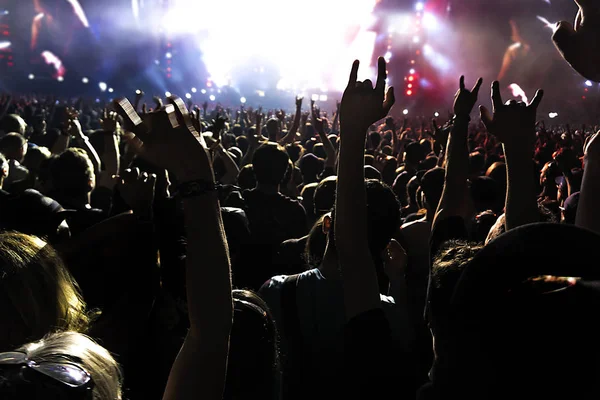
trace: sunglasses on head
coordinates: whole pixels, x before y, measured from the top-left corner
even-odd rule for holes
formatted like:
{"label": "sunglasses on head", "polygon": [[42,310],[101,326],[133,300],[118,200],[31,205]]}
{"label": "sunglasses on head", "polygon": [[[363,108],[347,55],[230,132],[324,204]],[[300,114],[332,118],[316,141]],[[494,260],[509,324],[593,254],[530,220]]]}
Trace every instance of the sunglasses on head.
{"label": "sunglasses on head", "polygon": [[64,398],[86,400],[92,398],[92,390],[94,386],[91,376],[87,371],[67,357],[59,356],[59,358],[64,358],[64,360],[35,361],[28,359],[26,354],[22,352],[5,352],[0,354],[0,376],[15,386],[24,384],[42,389],[46,388],[60,391],[65,394]]}

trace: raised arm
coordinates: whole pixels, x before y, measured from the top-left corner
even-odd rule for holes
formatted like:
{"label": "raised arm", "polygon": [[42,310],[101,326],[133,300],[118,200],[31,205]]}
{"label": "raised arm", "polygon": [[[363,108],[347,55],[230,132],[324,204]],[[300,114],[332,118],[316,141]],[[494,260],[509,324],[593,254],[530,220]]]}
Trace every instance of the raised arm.
{"label": "raised arm", "polygon": [[460,90],[455,94],[454,107],[453,127],[448,139],[446,160],[445,183],[432,228],[433,231],[439,222],[451,216],[459,216],[466,220],[469,212],[468,169],[469,158],[468,143],[468,128],[470,120],[470,114],[476,102],[482,82],[481,77],[471,91],[467,90],[464,83],[464,76],[460,76]]}
{"label": "raised arm", "polygon": [[584,171],[576,217],[576,225],[580,227],[585,228],[600,234],[600,139],[599,135],[597,132],[585,146],[584,157],[585,164]]}
{"label": "raised arm", "polygon": [[247,150],[242,159],[241,167],[252,163],[252,159],[254,154],[260,143],[262,138],[262,122],[263,116],[261,108],[255,113],[256,117],[256,130],[254,134],[247,134],[249,146]]}
{"label": "raised arm", "polygon": [[505,209],[506,219],[506,230],[514,229],[519,226],[540,221],[537,205],[537,195],[534,183],[533,156],[536,138],[536,113],[543,96],[543,91],[538,90],[529,105],[513,100],[503,104],[498,81],[492,83],[492,93],[493,115],[484,107],[480,106],[481,118],[488,131],[503,143],[508,183]]}
{"label": "raised arm", "polygon": [[340,110],[341,135],[336,202],[334,221],[335,243],[343,278],[346,313],[347,320],[367,311],[381,307],[377,277],[368,243],[367,230],[367,207],[364,180],[364,152],[366,135],[368,127],[379,120],[385,118],[395,101],[393,88],[389,88],[385,94],[386,66],[385,60],[380,57],[378,61],[378,76],[375,90],[370,79],[363,82],[357,81],[359,61],[355,61],[352,67],[349,82],[342,99]]}
{"label": "raised arm", "polygon": [[[190,322],[188,334],[171,370],[163,399],[196,399],[221,400],[224,389],[230,330],[233,316],[229,256],[212,167],[202,137],[193,127],[184,103],[180,98],[170,97],[170,104],[160,111],[152,115],[152,128],[148,131],[127,99],[119,101],[118,106],[121,115],[126,118],[130,128],[143,142],[142,150],[146,158],[175,173],[182,184],[178,190],[183,198],[187,238],[186,274],[188,307]],[[177,118],[176,129],[171,123]]]}
{"label": "raised arm", "polygon": [[300,123],[302,115],[302,107],[303,97],[299,95],[296,99],[296,110],[293,122],[291,127],[287,134],[278,143],[283,146],[294,143],[296,139],[296,135],[300,126]]}
{"label": "raised arm", "polygon": [[328,136],[325,131],[324,126],[324,122],[320,117],[316,108],[311,109],[312,119],[312,124],[319,136],[323,144],[324,149],[326,154],[325,168],[334,168],[336,161],[336,151]]}

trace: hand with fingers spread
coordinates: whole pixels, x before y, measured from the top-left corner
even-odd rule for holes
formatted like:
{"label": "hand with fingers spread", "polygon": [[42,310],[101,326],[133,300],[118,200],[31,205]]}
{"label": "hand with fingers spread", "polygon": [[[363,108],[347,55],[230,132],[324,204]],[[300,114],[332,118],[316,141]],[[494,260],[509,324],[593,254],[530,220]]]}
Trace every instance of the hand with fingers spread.
{"label": "hand with fingers spread", "polygon": [[468,117],[477,101],[478,93],[483,81],[480,77],[471,91],[466,89],[464,81],[464,76],[460,76],[459,90],[455,93],[454,104],[453,108],[455,116],[463,117],[464,116]]}
{"label": "hand with fingers spread", "polygon": [[538,89],[532,101],[528,104],[514,100],[510,100],[504,104],[501,95],[499,82],[495,81],[492,85],[492,95],[493,115],[485,106],[480,106],[481,119],[489,132],[506,145],[520,145],[533,151],[533,146],[536,139],[536,133],[535,129],[537,109],[543,97],[543,91]]}
{"label": "hand with fingers spread", "polygon": [[378,75],[375,88],[369,79],[363,82],[357,81],[359,62],[357,59],[353,64],[348,85],[344,92],[340,107],[340,119],[342,136],[344,131],[350,128],[360,132],[364,137],[369,126],[386,117],[395,102],[394,92],[392,86],[385,92],[387,73],[385,60],[381,56],[378,60]]}
{"label": "hand with fingers spread", "polygon": [[574,25],[569,22],[563,21],[559,22],[556,27],[552,38],[555,45],[565,60],[580,74],[588,79],[600,82],[600,4],[595,0],[574,0],[579,9],[575,19]]}
{"label": "hand with fingers spread", "polygon": [[112,133],[117,132],[119,128],[119,124],[117,120],[117,115],[114,111],[110,112],[105,108],[103,113],[103,117],[100,121],[103,131],[114,132]]}
{"label": "hand with fingers spread", "polygon": [[163,107],[163,103],[162,99],[158,96],[154,96],[153,99],[155,106],[154,110],[159,110]]}
{"label": "hand with fingers spread", "polygon": [[116,177],[117,181],[116,188],[123,201],[132,209],[135,214],[142,218],[151,219],[154,199],[155,188],[157,176],[154,174],[149,175],[145,172],[140,173],[138,168],[126,169],[121,176]]}

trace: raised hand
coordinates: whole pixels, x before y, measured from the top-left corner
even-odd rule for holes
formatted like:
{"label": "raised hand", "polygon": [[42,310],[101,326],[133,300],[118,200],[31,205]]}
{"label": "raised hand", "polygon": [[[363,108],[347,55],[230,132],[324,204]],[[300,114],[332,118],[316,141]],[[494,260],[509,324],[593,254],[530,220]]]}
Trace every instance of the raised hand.
{"label": "raised hand", "polygon": [[160,110],[163,106],[163,102],[161,98],[157,96],[154,96],[153,99],[155,106],[154,110]]}
{"label": "raised hand", "polygon": [[221,131],[225,128],[225,124],[229,121],[226,115],[222,116],[218,113],[213,121],[213,137],[215,140],[219,140]]}
{"label": "raised hand", "polygon": [[[460,86],[458,91],[456,92],[454,100],[454,114],[457,116],[469,116],[476,102],[478,97],[478,93],[483,81],[480,77],[471,91],[466,89],[464,81],[464,76],[461,76],[459,84]],[[424,119],[422,125],[424,128]]]}
{"label": "raised hand", "polygon": [[600,82],[600,4],[595,0],[574,0],[579,8],[574,24],[564,21],[559,22],[553,35],[553,41],[563,57],[573,68],[583,76],[588,79]]}
{"label": "raised hand", "polygon": [[126,169],[123,174],[117,178],[117,189],[124,202],[138,215],[144,217],[151,217],[155,191],[156,180],[157,178],[155,174],[148,175],[145,171],[141,173],[138,168]]}
{"label": "raised hand", "polygon": [[379,57],[378,62],[378,76],[374,89],[372,82],[368,79],[363,82],[357,81],[359,62],[358,60],[354,61],[351,72],[348,85],[344,92],[341,103],[340,110],[340,115],[341,131],[343,132],[344,128],[353,127],[361,132],[365,134],[369,126],[386,117],[395,102],[393,87],[390,87],[385,93],[386,77],[387,79],[386,63],[383,57]]}
{"label": "raised hand", "polygon": [[514,100],[510,100],[504,104],[501,96],[499,82],[495,81],[492,85],[492,93],[493,115],[485,106],[480,106],[481,118],[489,133],[495,136],[506,145],[519,144],[528,149],[532,149],[536,139],[536,134],[535,129],[537,109],[543,97],[543,91],[538,89],[532,101],[528,104]]}
{"label": "raised hand", "polygon": [[298,109],[298,110],[302,108],[303,98],[303,96],[298,96],[297,95],[295,105],[296,103],[296,109]]}
{"label": "raised hand", "polygon": [[104,110],[102,119],[100,121],[103,130],[111,132],[115,132],[119,129],[119,124],[117,120],[117,116],[116,112],[110,112],[105,108]]}

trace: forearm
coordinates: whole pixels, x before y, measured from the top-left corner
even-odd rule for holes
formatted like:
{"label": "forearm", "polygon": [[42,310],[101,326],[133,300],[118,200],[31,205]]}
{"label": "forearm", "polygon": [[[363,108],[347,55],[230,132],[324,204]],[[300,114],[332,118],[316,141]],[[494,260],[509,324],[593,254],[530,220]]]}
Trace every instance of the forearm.
{"label": "forearm", "polygon": [[325,167],[334,167],[336,162],[336,152],[334,147],[330,140],[325,132],[319,132],[319,135],[323,144],[326,155]]}
{"label": "forearm", "polygon": [[585,166],[582,183],[576,218],[576,226],[587,229],[600,234],[600,207],[598,207],[600,190],[600,162],[588,160]]}
{"label": "forearm", "polygon": [[60,134],[57,138],[51,150],[52,155],[59,155],[63,153],[69,146],[70,140],[70,136]]}
{"label": "forearm", "polygon": [[468,165],[469,159],[467,137],[468,123],[466,120],[455,123],[453,129],[448,138],[446,158],[446,167],[445,182],[442,194],[432,229],[433,229],[438,221],[450,216],[461,216],[466,219],[468,212],[467,204],[468,194]]}
{"label": "forearm", "polygon": [[222,148],[220,145],[218,151],[219,156],[223,160],[224,166],[226,171],[224,176],[221,180],[221,183],[226,184],[235,184],[236,180],[239,173],[239,167],[231,157],[227,151]]}
{"label": "forearm", "polygon": [[505,144],[504,149],[507,172],[507,191],[505,208],[506,218],[506,230],[514,229],[520,226],[539,221],[539,215],[537,205],[537,196],[533,179],[533,164],[531,155],[528,147],[524,148],[520,145],[514,146]]}
{"label": "forearm", "polygon": [[284,146],[288,144],[293,144],[296,138],[296,134],[300,125],[301,111],[298,109],[296,113],[295,118],[291,127],[286,136],[281,139],[280,144],[280,145]]}
{"label": "forearm", "polygon": [[[367,229],[367,206],[364,182],[364,143],[358,143],[356,137],[361,134],[346,132],[346,143],[343,138],[341,142],[335,213],[335,242],[343,277],[346,309],[346,316],[348,320],[361,313],[380,306],[379,290],[376,274],[368,244]],[[355,129],[342,127],[342,131],[346,129]]]}
{"label": "forearm", "polygon": [[80,134],[80,138],[79,141],[82,147],[88,155],[94,167],[95,173],[99,173],[101,169],[101,162],[97,152],[89,140],[84,134]]}

